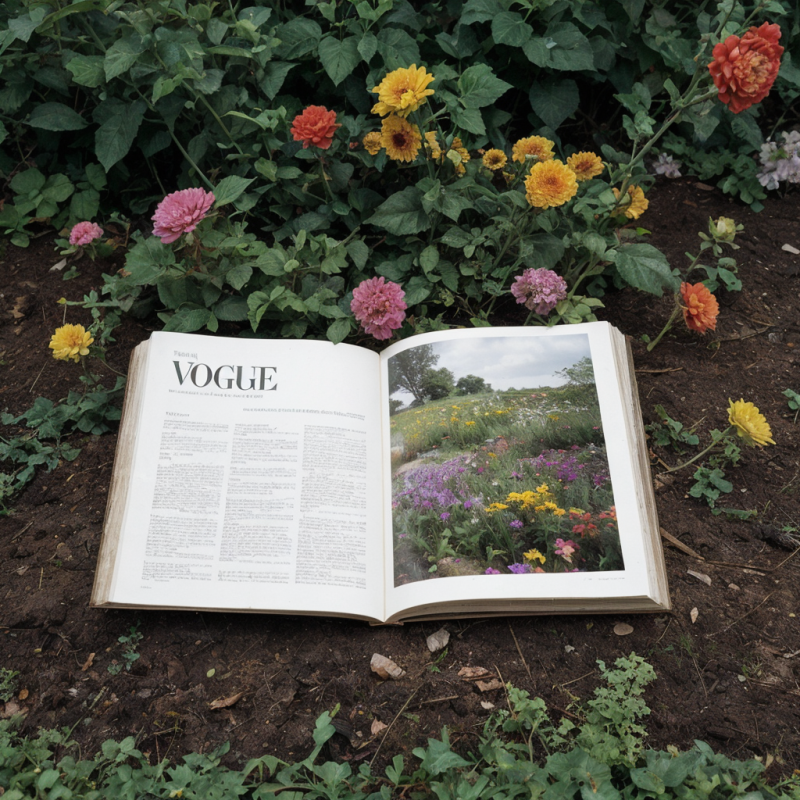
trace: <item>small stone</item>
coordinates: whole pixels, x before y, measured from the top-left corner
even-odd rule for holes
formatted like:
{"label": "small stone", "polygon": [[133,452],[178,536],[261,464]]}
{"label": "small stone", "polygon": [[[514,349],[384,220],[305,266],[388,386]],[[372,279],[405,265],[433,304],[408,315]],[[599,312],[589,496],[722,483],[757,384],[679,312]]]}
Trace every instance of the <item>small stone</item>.
{"label": "small stone", "polygon": [[800,250],[793,246],[789,244],[784,244],[781,249],[786,252],[796,255],[800,255]]}
{"label": "small stone", "polygon": [[634,629],[630,624],[620,622],[615,625],[614,629],[614,633],[619,636],[626,636],[633,633]]}
{"label": "small stone", "polygon": [[730,583],[727,587],[733,591],[739,591],[741,590],[739,586],[734,583]]}
{"label": "small stone", "polygon": [[436,652],[446,647],[449,642],[450,636],[449,632],[444,628],[441,629],[427,637],[426,641],[428,649],[432,653]]}
{"label": "small stone", "polygon": [[376,653],[372,656],[370,665],[373,672],[385,680],[389,679],[396,680],[405,675],[405,671],[400,668],[396,663],[386,657]]}
{"label": "small stone", "polygon": [[697,619],[698,619],[699,613],[698,609],[695,606],[690,612],[690,617],[692,624],[696,623]]}

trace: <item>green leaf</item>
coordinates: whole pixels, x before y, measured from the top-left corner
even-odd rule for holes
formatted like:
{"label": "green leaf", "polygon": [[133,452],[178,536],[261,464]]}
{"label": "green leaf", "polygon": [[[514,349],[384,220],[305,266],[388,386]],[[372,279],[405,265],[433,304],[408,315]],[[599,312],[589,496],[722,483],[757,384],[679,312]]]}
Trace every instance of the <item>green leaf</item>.
{"label": "green leaf", "polygon": [[60,203],[64,201],[73,194],[75,188],[67,176],[61,173],[57,173],[49,177],[41,190],[42,198],[53,203]]}
{"label": "green leaf", "polygon": [[451,750],[450,744],[445,730],[441,741],[428,738],[428,748],[417,748],[412,751],[415,756],[421,760],[421,768],[434,777],[448,770],[468,766],[469,762]]}
{"label": "green leaf", "polygon": [[517,12],[503,11],[492,18],[492,37],[496,43],[517,47],[522,47],[531,37],[533,30],[531,26],[525,22],[522,16]]}
{"label": "green leaf", "polygon": [[339,85],[344,79],[350,75],[361,60],[361,56],[359,52],[357,39],[353,36],[340,40],[334,34],[321,39],[318,51],[319,57],[324,69],[335,85]]}
{"label": "green leaf", "polygon": [[74,194],[70,203],[70,216],[80,220],[91,220],[97,215],[99,208],[99,203],[100,195],[95,189],[87,189]]}
{"label": "green leaf", "polygon": [[571,79],[558,79],[550,78],[539,81],[534,81],[530,90],[530,101],[533,109],[546,125],[555,130],[579,108],[580,98],[578,87],[575,81]]}
{"label": "green leaf", "polygon": [[242,289],[252,276],[253,270],[249,265],[240,263],[233,266],[225,273],[225,279],[228,284],[238,291]]}
{"label": "green leaf", "polygon": [[353,262],[357,268],[363,270],[366,265],[370,254],[370,250],[367,244],[361,239],[357,239],[348,243],[346,247],[347,252]]}
{"label": "green leaf", "polygon": [[378,35],[378,53],[384,58],[386,70],[393,70],[401,67],[406,68],[412,64],[419,64],[421,60],[419,48],[414,38],[400,28],[383,27]]}
{"label": "green leaf", "polygon": [[458,86],[461,93],[460,102],[467,108],[478,108],[493,104],[512,86],[496,77],[490,66],[486,64],[479,64],[468,68],[462,74],[458,82]]}
{"label": "green leaf", "polygon": [[352,321],[350,317],[344,317],[346,318],[337,319],[328,327],[326,335],[329,340],[336,344],[342,342],[351,331]]}
{"label": "green leaf", "polygon": [[98,129],[95,134],[96,155],[106,172],[129,152],[142,121],[146,107],[143,101],[139,100],[129,105],[120,105],[113,113]]}
{"label": "green leaf", "polygon": [[322,35],[322,31],[319,25],[311,19],[298,16],[276,29],[276,35],[281,43],[276,49],[276,53],[281,59],[288,60],[300,57],[315,50]]}
{"label": "green leaf", "polygon": [[153,284],[165,273],[167,268],[175,263],[175,255],[171,247],[162,243],[158,238],[150,236],[138,242],[131,248],[126,256],[125,269],[132,274],[127,280],[135,286]]}
{"label": "green leaf", "polygon": [[0,120],[0,145],[4,142],[8,135],[8,131],[4,124]]}
{"label": "green leaf", "polygon": [[255,179],[249,179],[233,175],[225,178],[219,182],[213,191],[215,198],[214,208],[218,208],[224,205],[231,203],[236,200]]}
{"label": "green leaf", "polygon": [[368,64],[377,51],[378,43],[377,39],[372,33],[365,33],[358,42],[358,51],[364,61]]}
{"label": "green leaf", "polygon": [[44,185],[46,181],[45,175],[35,168],[31,168],[15,175],[10,182],[11,189],[17,194],[29,196],[34,193],[38,193]]}
{"label": "green leaf", "polygon": [[431,244],[423,250],[419,257],[420,265],[425,273],[427,273],[434,269],[439,264],[439,254],[437,248]]}
{"label": "green leaf", "polygon": [[456,125],[463,130],[481,136],[486,135],[486,129],[480,109],[474,108],[470,108],[464,109],[458,108],[454,110],[453,119]]}
{"label": "green leaf", "polygon": [[477,22],[483,22],[491,20],[502,12],[502,8],[497,0],[466,0],[461,17],[461,24],[468,25]]}
{"label": "green leaf", "polygon": [[565,247],[562,240],[550,233],[541,232],[524,237],[520,245],[520,254],[526,267],[540,269],[554,269],[564,255]]}
{"label": "green leaf", "polygon": [[428,229],[431,224],[431,220],[424,210],[422,203],[423,193],[415,187],[407,187],[401,191],[391,196],[375,210],[374,214],[365,221],[396,235],[406,235],[418,233]]}
{"label": "green leaf", "polygon": [[45,12],[45,8],[33,9],[30,13],[29,13],[8,21],[8,30],[12,32],[16,38],[27,43],[35,30],[39,25],[44,16]]}
{"label": "green leaf", "polygon": [[86,120],[67,105],[56,102],[48,102],[36,106],[30,116],[29,122],[32,127],[53,131],[60,131],[79,130],[85,128],[87,124]]}
{"label": "green leaf", "polygon": [[66,68],[72,75],[75,83],[91,88],[95,88],[105,81],[104,61],[103,56],[92,56],[78,55],[72,59],[67,63]]}
{"label": "green leaf", "polygon": [[297,64],[280,61],[271,61],[266,66],[264,70],[264,76],[259,83],[259,87],[270,100],[273,100],[282,87],[286,77],[291,69],[298,65]]}
{"label": "green leaf", "polygon": [[247,320],[248,316],[248,307],[246,298],[239,296],[227,296],[213,307],[214,316],[219,320],[237,322]]}
{"label": "green leaf", "polygon": [[207,326],[212,330],[216,328],[216,318],[208,309],[196,307],[184,307],[179,309],[172,316],[164,327],[163,331],[186,332],[193,332],[201,329]]}
{"label": "green leaf", "polygon": [[641,16],[645,5],[645,0],[617,0],[624,9],[633,23],[637,22]]}
{"label": "green leaf", "polygon": [[658,296],[662,295],[665,289],[673,292],[677,291],[680,285],[680,279],[673,275],[669,264],[664,254],[652,245],[639,243],[620,246],[616,251],[608,251],[607,258],[614,254],[614,262],[620,275],[630,286]]}
{"label": "green leaf", "polygon": [[764,141],[763,135],[758,124],[755,119],[748,111],[734,116],[731,122],[732,130],[736,137],[745,141],[755,150],[760,148]]}
{"label": "green leaf", "polygon": [[129,70],[136,62],[141,54],[145,51],[146,47],[141,36],[131,35],[118,40],[107,50],[104,60],[104,68],[106,80],[109,81]]}

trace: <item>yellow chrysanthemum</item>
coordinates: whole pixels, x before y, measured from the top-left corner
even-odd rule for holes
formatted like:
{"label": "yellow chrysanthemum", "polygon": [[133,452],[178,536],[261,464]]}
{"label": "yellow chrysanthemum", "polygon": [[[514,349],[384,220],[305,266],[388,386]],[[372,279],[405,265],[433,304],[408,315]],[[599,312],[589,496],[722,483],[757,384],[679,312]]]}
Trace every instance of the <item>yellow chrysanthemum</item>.
{"label": "yellow chrysanthemum", "polygon": [[424,66],[417,68],[415,64],[409,67],[397,69],[385,76],[379,85],[373,88],[372,92],[378,94],[379,100],[371,111],[383,117],[391,113],[405,118],[427,101],[427,97],[434,94],[434,90],[427,88],[431,82],[435,80],[434,75],[427,73]]}
{"label": "yellow chrysanthemum", "polygon": [[512,160],[521,163],[525,163],[527,156],[533,156],[537,158],[539,162],[545,162],[553,159],[554,155],[553,149],[554,143],[544,137],[538,136],[533,136],[518,140],[512,147]]}
{"label": "yellow chrysanthemum", "polygon": [[[638,219],[649,206],[649,201],[647,200],[641,187],[632,185],[628,188],[627,193],[630,197],[630,201],[617,210],[622,212],[628,219]],[[620,191],[614,187],[613,192],[618,200],[620,196]]]}
{"label": "yellow chrysanthemum", "polygon": [[543,556],[539,550],[534,548],[527,552],[523,554],[524,559],[530,562],[533,562],[537,560],[543,565],[547,559]]}
{"label": "yellow chrysanthemum", "polygon": [[85,329],[82,325],[76,325],[66,324],[56,330],[51,339],[49,346],[53,351],[54,358],[61,360],[67,360],[71,359],[76,362],[89,353],[89,347],[94,341],[93,337]]}
{"label": "yellow chrysanthemum", "polygon": [[567,165],[575,174],[578,182],[589,180],[602,173],[604,169],[604,165],[600,157],[593,153],[589,152],[578,152],[571,156],[567,160]]}
{"label": "yellow chrysanthemum", "polygon": [[729,398],[729,423],[736,428],[736,432],[750,445],[761,446],[776,443],[772,438],[771,429],[765,418],[753,404],[742,399],[733,403]]}
{"label": "yellow chrysanthemum", "polygon": [[484,166],[493,171],[499,170],[504,168],[507,162],[507,156],[502,150],[496,149],[490,149],[483,155],[482,162]]}
{"label": "yellow chrysanthemum", "polygon": [[437,161],[441,156],[441,149],[437,140],[437,135],[435,131],[429,131],[424,134],[424,142],[426,149],[430,154],[430,158]]}
{"label": "yellow chrysanthemum", "polygon": [[397,161],[413,162],[416,158],[421,146],[422,137],[418,127],[410,123],[401,116],[392,115],[383,120],[381,134],[381,144],[385,148],[390,159]]}
{"label": "yellow chrysanthemum", "polygon": [[362,140],[362,144],[369,154],[374,156],[379,153],[383,146],[381,142],[381,133],[377,131],[373,131],[366,134]]}
{"label": "yellow chrysanthemum", "polygon": [[552,160],[534,164],[525,180],[526,198],[531,206],[544,209],[565,205],[577,192],[578,186],[575,173],[560,160]]}

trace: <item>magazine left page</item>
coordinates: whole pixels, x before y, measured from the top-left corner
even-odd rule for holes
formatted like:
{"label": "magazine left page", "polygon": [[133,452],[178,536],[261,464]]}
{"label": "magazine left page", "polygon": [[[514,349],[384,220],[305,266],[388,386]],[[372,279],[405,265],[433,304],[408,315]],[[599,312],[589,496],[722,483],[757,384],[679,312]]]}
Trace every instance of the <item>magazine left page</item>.
{"label": "magazine left page", "polygon": [[105,532],[116,544],[112,574],[103,597],[92,597],[98,605],[329,614],[381,619],[384,612],[381,486],[379,356],[363,348],[312,341],[230,339],[175,333],[154,333],[149,342],[130,414],[123,427],[135,425],[133,455],[123,477],[128,489],[117,532]]}

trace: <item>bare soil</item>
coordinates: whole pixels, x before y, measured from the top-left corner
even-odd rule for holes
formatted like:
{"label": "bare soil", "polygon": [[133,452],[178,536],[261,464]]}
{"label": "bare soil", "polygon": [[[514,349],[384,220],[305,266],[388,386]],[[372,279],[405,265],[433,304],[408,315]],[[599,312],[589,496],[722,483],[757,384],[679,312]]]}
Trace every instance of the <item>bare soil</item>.
{"label": "bare soil", "polygon": [[[490,704],[505,706],[503,689],[483,693],[457,675],[462,666],[483,667],[545,699],[554,719],[569,712],[574,699],[589,697],[599,678],[597,659],[608,663],[633,651],[648,658],[659,678],[648,690],[650,745],[687,747],[697,738],[737,758],[774,756],[772,778],[800,766],[800,554],[796,554],[800,524],[800,426],[781,391],[800,391],[800,256],[781,249],[784,243],[800,249],[800,193],[770,200],[758,215],[690,179],[658,183],[642,223],[674,265],[685,265],[685,251],[695,252],[709,217],[732,216],[746,227],[738,239],[742,293],[719,293],[721,311],[717,330],[701,338],[678,326],[649,354],[641,336],[655,337],[671,312],[672,298],[656,298],[627,290],[607,295],[604,316],[632,338],[644,422],[656,421],[655,404],[702,433],[726,426],[728,398],[754,401],[772,426],[775,447],[747,450],[740,466],[727,474],[736,487],[727,505],[759,512],[750,522],[714,516],[704,502],[688,496],[692,469],[657,479],[678,456],[654,446],[651,454],[661,526],[690,550],[664,542],[674,608],[670,614],[516,618],[448,622],[451,639],[444,657],[431,656],[424,640],[439,627],[431,623],[379,628],[353,621],[285,616],[91,610],[88,606],[114,453],[115,436],[75,437],[81,456],[50,473],[40,472],[0,521],[0,666],[21,672],[18,695],[0,713],[25,712],[24,730],[71,725],[85,752],[93,752],[105,738],[133,735],[152,759],[210,750],[231,740],[230,764],[268,752],[287,759],[307,755],[315,717],[339,703],[339,735],[332,740],[329,756],[356,761],[408,752],[447,725],[458,748],[473,749]],[[54,361],[46,347],[53,330],[65,320],[58,298],[78,299],[121,263],[121,256],[106,262],[80,261],[80,276],[67,282],[49,268],[58,260],[51,236],[42,236],[24,251],[8,246],[0,265],[0,408],[19,415],[39,394],[57,400],[77,385],[75,366]],[[124,372],[131,348],[157,326],[130,319],[122,324],[108,361]],[[113,676],[107,669],[123,656],[118,638],[137,625],[143,636],[133,668]],[[370,670],[370,658],[376,651],[393,659],[408,672],[400,681],[381,682]],[[242,696],[227,708],[211,710],[214,699]],[[375,737],[370,733],[373,719],[393,726]],[[620,621],[634,628],[626,637],[613,632]],[[69,322],[90,322],[70,308]]]}

